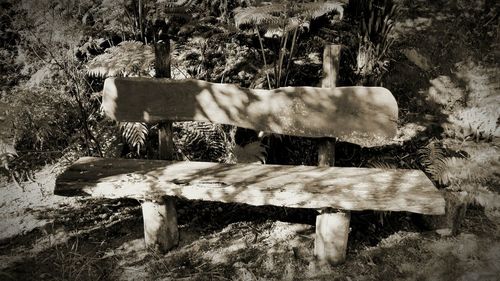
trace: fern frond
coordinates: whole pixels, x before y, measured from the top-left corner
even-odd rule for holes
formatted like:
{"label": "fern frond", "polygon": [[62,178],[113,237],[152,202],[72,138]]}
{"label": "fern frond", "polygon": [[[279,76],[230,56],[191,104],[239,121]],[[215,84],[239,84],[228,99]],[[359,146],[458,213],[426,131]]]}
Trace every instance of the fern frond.
{"label": "fern frond", "polygon": [[500,127],[498,124],[498,120],[500,120],[500,111],[495,108],[477,107],[472,107],[470,108],[466,108],[457,112],[450,117],[450,122],[452,126],[447,129],[454,132],[455,136],[459,136],[464,138],[468,136],[472,136],[477,139],[485,138],[486,139],[490,139],[494,137],[500,137]]}
{"label": "fern frond", "polygon": [[195,0],[161,0],[156,2],[160,4],[163,3],[165,3],[169,8],[186,9],[192,9],[197,6],[197,1]]}
{"label": "fern frond", "polygon": [[105,77],[122,75],[125,76],[147,76],[153,68],[154,62],[154,51],[152,47],[136,41],[125,41],[117,45],[106,50],[104,54],[99,55],[87,63],[87,74],[95,76],[99,75]]}
{"label": "fern frond", "polygon": [[444,158],[446,159],[435,159],[433,163],[426,167],[426,171],[431,174],[432,179],[443,185],[447,185],[451,182],[452,172],[449,168],[450,168],[448,159]]}
{"label": "fern frond", "polygon": [[439,145],[437,141],[432,141],[424,147],[418,150],[419,159],[421,163],[425,166],[429,166],[433,164],[437,161],[441,160],[445,158],[445,152],[443,148]]}
{"label": "fern frond", "polygon": [[228,159],[231,148],[227,147],[229,143],[228,139],[229,137],[224,130],[222,125],[203,122],[197,122],[189,121],[176,123],[180,128],[180,132],[174,142],[184,156],[190,160],[217,162],[222,162]]}
{"label": "fern frond", "polygon": [[[343,14],[343,8],[341,3],[336,1],[327,1],[329,2],[301,3],[286,4],[280,3],[254,7],[240,8],[235,9],[235,23],[237,27],[241,27],[245,25],[251,25],[258,26],[267,30],[270,27],[275,26],[279,26],[283,27],[289,24],[290,19],[297,19],[298,22],[303,23],[335,11],[342,16]],[[296,24],[292,24],[289,28],[292,30]]]}
{"label": "fern frond", "polygon": [[427,165],[424,169],[431,175],[432,179],[444,185],[460,185],[460,186],[480,183],[484,183],[489,178],[489,171],[479,163],[468,158],[447,157],[443,158],[435,158],[432,163]]}
{"label": "fern frond", "polygon": [[189,18],[194,11],[198,8],[198,4],[196,0],[177,0],[173,1],[165,0],[161,0],[156,2],[156,7],[155,11],[159,17],[165,18],[166,17]]}
{"label": "fern frond", "polygon": [[234,148],[234,154],[236,158],[238,163],[265,163],[265,161],[267,154],[265,146],[259,141],[257,141],[248,144],[242,147],[238,145]]}
{"label": "fern frond", "polygon": [[391,163],[379,161],[378,159],[367,164],[367,166],[371,168],[386,169],[396,169],[399,167],[396,165]]}
{"label": "fern frond", "polygon": [[239,27],[246,25],[267,26],[278,25],[284,21],[280,17],[279,12],[283,10],[286,7],[282,4],[272,4],[274,5],[259,6],[255,7],[239,8],[235,9],[235,13],[234,17],[236,26]]}
{"label": "fern frond", "polygon": [[430,174],[432,179],[437,181],[441,184],[445,184],[450,183],[446,171],[446,164],[445,157],[446,159],[445,151],[437,141],[432,141],[424,147],[418,150],[418,155],[420,162],[424,167],[425,171]]}
{"label": "fern frond", "polygon": [[300,13],[306,15],[308,19],[315,19],[332,12],[336,12],[340,15],[340,19],[342,19],[344,10],[342,4],[339,2],[333,1],[328,2],[319,2],[305,3],[300,6]]}
{"label": "fern frond", "polygon": [[471,184],[481,184],[486,182],[489,178],[491,176],[489,167],[486,166],[490,163],[483,163],[467,158],[463,158],[451,157],[445,159],[444,164],[446,168],[444,175],[450,183]]}
{"label": "fern frond", "polygon": [[122,130],[122,134],[127,143],[139,151],[142,146],[144,146],[147,135],[149,131],[145,123],[137,122],[120,122],[120,129]]}

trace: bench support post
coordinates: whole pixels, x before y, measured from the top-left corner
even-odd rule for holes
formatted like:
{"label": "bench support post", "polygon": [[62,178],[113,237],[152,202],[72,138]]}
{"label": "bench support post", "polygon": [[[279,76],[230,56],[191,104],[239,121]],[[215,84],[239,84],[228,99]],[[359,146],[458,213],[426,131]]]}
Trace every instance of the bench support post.
{"label": "bench support post", "polygon": [[[314,252],[314,256],[318,259],[320,263],[336,265],[344,262],[346,256],[350,219],[350,212],[344,211],[333,212],[329,210],[323,210],[321,214],[316,217],[316,234]],[[325,47],[323,57],[323,71],[322,88],[335,88],[339,70],[339,66],[341,46],[339,45],[330,44]],[[334,166],[335,162],[335,140],[326,138],[319,141],[318,152],[318,166],[323,167]]]}
{"label": "bench support post", "polygon": [[316,217],[316,232],[314,252],[315,257],[322,263],[336,265],[344,262],[346,257],[347,244],[349,231],[350,217],[350,212],[324,212]]}
{"label": "bench support post", "polygon": [[169,198],[152,201],[146,201],[141,204],[144,223],[144,234],[146,247],[162,252],[165,252],[174,247],[178,244],[179,237],[176,212],[173,198]]}
{"label": "bench support post", "polygon": [[[178,245],[179,237],[177,221],[177,217],[174,199],[170,196],[165,198],[158,198],[155,200],[147,200],[141,203],[144,223],[144,236],[146,247],[156,250],[160,252],[165,252]],[[170,47],[169,38],[155,42],[155,64],[156,76],[160,78],[163,77],[170,78]],[[159,159],[168,160],[172,160],[174,157],[172,122],[160,122],[158,135],[159,137]]]}
{"label": "bench support post", "polygon": [[321,167],[333,167],[335,162],[335,140],[333,139],[324,138],[319,141],[318,148],[318,166]]}

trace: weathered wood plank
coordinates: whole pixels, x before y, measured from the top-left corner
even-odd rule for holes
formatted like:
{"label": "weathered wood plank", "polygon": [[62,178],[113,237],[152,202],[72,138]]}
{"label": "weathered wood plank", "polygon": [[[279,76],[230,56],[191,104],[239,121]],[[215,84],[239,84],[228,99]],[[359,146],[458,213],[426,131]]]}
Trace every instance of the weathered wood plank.
{"label": "weathered wood plank", "polygon": [[325,89],[313,87],[288,87],[271,90],[246,89],[230,84],[211,83],[199,80],[182,80],[135,78],[107,78],[104,86],[103,107],[108,116],[119,121],[138,121],[153,122],[166,120],[177,121],[209,121],[214,123],[227,124],[266,132],[309,137],[331,137],[368,147],[389,144],[396,134],[397,128],[398,109],[396,101],[388,89],[377,87],[340,87],[333,89]]}
{"label": "weathered wood plank", "polygon": [[329,207],[348,210],[369,210],[406,211],[427,214],[443,214],[445,203],[440,193],[422,171],[416,170],[326,167],[246,164],[224,164],[204,162],[174,162],[155,160],[113,159],[85,157],[79,160],[57,178],[54,194],[68,196],[86,194],[99,197],[116,198],[130,197],[139,199],[156,198],[160,196],[176,196],[192,199],[227,202],[237,202],[255,205],[271,205],[310,208],[325,208]]}

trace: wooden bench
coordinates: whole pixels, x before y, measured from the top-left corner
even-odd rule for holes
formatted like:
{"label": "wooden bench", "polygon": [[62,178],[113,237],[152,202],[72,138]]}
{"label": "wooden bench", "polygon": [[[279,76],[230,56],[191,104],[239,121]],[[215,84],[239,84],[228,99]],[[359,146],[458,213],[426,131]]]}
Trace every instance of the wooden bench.
{"label": "wooden bench", "polygon": [[66,196],[83,195],[110,198],[134,198],[142,201],[146,245],[162,251],[168,250],[177,245],[179,237],[173,197],[225,202],[236,202],[259,206],[268,205],[317,209],[321,213],[317,216],[314,254],[320,261],[335,264],[345,260],[351,210],[405,211],[433,215],[445,214],[445,202],[441,194],[422,171],[416,170],[332,167],[334,155],[332,138],[369,147],[389,144],[395,136],[398,111],[396,100],[387,89],[378,87],[350,87],[338,88],[290,87],[273,90],[251,90],[228,84],[218,84],[197,80],[182,80],[134,78],[107,78],[104,85],[103,108],[108,116],[117,121],[162,122],[160,128],[160,152],[162,159],[172,159],[173,149],[171,121],[205,121],[236,126],[273,133],[319,138],[321,142],[318,158],[319,166],[301,166],[215,163],[178,161],[119,159],[85,157],[80,159],[56,179],[55,194]]}

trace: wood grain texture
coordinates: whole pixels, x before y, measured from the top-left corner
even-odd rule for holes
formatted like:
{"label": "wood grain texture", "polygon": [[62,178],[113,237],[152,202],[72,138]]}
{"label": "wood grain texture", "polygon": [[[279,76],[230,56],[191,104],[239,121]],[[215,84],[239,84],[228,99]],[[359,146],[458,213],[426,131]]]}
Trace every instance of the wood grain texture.
{"label": "wood grain texture", "polygon": [[173,198],[167,197],[165,200],[147,201],[141,203],[144,227],[144,235],[145,243],[147,247],[164,253],[169,250],[178,245],[179,239],[176,210]]}
{"label": "wood grain texture", "polygon": [[56,179],[55,194],[68,196],[85,194],[99,197],[114,198],[129,198],[146,199],[161,196],[176,196],[192,199],[226,202],[238,202],[253,205],[269,205],[310,208],[325,208],[329,207],[348,210],[369,210],[406,211],[427,214],[444,214],[445,200],[424,173],[418,170],[389,170],[369,168],[353,168],[244,164],[224,164],[204,162],[174,162],[155,160],[113,159],[85,157],[80,159]]}
{"label": "wood grain texture", "polygon": [[163,121],[158,124],[158,146],[159,154],[158,156],[160,160],[173,160],[175,152],[174,149],[173,135],[172,122],[168,121]]}
{"label": "wood grain texture", "polygon": [[154,122],[167,120],[174,121],[207,121],[215,123],[234,125],[259,131],[307,137],[336,137],[341,140],[369,147],[390,144],[396,133],[397,129],[398,108],[396,101],[388,89],[377,87],[340,87],[333,89],[325,89],[313,87],[288,87],[271,90],[243,89],[235,85],[211,83],[199,80],[183,80],[136,78],[107,78],[104,85],[103,108],[108,116],[119,121],[137,121]]}
{"label": "wood grain texture", "polygon": [[321,83],[322,88],[335,88],[337,83],[336,83],[339,72],[340,67],[340,63],[341,45],[333,44],[327,44],[324,49],[323,56],[323,75]]}
{"label": "wood grain texture", "polygon": [[[314,255],[320,263],[335,265],[345,262],[348,242],[350,219],[350,211],[332,211],[324,208],[316,218],[315,240],[314,247]],[[323,56],[323,72],[324,76],[322,80],[322,88],[335,88],[337,76],[339,71],[339,67],[341,46],[339,45],[330,44],[325,46]],[[335,139],[324,138],[318,145],[318,167],[334,166],[335,162]]]}
{"label": "wood grain texture", "polygon": [[337,265],[344,262],[346,257],[350,222],[350,212],[337,212],[333,213],[324,213],[316,217],[316,225],[314,251],[314,255],[320,262],[327,263],[334,265]]}
{"label": "wood grain texture", "polygon": [[[324,49],[323,56],[323,77],[321,85],[322,88],[335,88],[340,65],[340,59],[341,45],[331,44],[327,44]],[[331,138],[322,138],[318,144],[318,166],[322,167],[329,166],[334,166],[335,162],[335,144],[336,140]]]}

